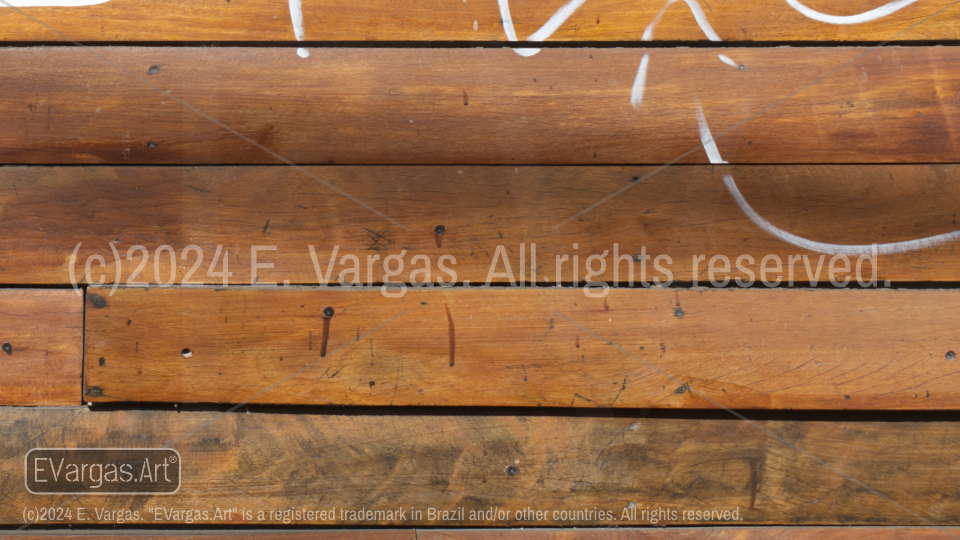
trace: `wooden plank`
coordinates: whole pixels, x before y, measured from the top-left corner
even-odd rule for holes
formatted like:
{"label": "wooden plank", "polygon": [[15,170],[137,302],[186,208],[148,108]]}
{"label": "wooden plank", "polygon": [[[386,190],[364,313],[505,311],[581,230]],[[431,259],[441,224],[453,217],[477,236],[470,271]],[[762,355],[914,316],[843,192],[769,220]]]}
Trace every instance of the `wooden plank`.
{"label": "wooden plank", "polygon": [[621,528],[493,529],[472,530],[466,529],[392,529],[287,531],[267,530],[201,530],[195,531],[173,530],[105,534],[103,530],[81,531],[41,531],[5,532],[9,536],[36,539],[81,540],[94,536],[108,540],[158,540],[165,539],[196,540],[217,539],[225,536],[247,538],[254,540],[367,540],[416,538],[420,540],[684,540],[751,540],[755,539],[798,540],[818,539],[831,540],[861,539],[868,540],[919,540],[947,538],[944,531],[950,534],[958,532],[955,528],[901,527],[761,527],[748,528],[722,527]]}
{"label": "wooden plank", "polygon": [[959,531],[951,528],[860,527],[757,527],[746,528],[724,527],[702,527],[698,528],[617,529],[537,530],[522,529],[506,530],[440,530],[426,529],[417,531],[419,540],[646,540],[744,540],[763,539],[786,540],[839,540],[856,539],[875,540],[900,539],[919,540],[948,538]]}
{"label": "wooden plank", "polygon": [[577,288],[410,290],[401,298],[385,298],[379,290],[152,289],[89,290],[104,295],[87,304],[85,394],[90,401],[139,401],[367,405],[715,408],[718,403],[731,408],[809,409],[960,409],[957,326],[959,291],[749,290],[613,290],[604,298],[588,298]]}
{"label": "wooden plank", "polygon": [[[100,519],[94,510],[139,511],[140,521],[126,520],[125,526],[184,524],[187,515],[173,516],[173,510],[194,510],[194,524],[216,525],[214,510],[238,509],[231,524],[278,525],[282,521],[269,519],[269,510],[336,510],[334,518],[315,516],[291,520],[291,525],[500,526],[651,525],[643,510],[677,510],[677,520],[658,520],[657,525],[718,525],[724,523],[696,521],[683,511],[738,511],[738,519],[724,524],[919,525],[924,523],[903,508],[942,526],[960,523],[960,504],[953,488],[960,479],[960,427],[951,422],[762,422],[752,425],[742,421],[521,416],[344,416],[201,412],[46,410],[0,408],[0,455],[12,457],[0,462],[0,490],[6,501],[0,508],[0,523],[22,525],[26,509],[62,506],[74,512],[57,524],[77,523],[78,507],[86,507],[87,526],[115,523],[115,518]],[[180,453],[181,484],[177,494],[108,496],[31,495],[25,490],[23,458],[30,448],[41,446],[154,448],[166,443]],[[889,502],[765,434],[758,426],[808,452],[894,501]],[[340,515],[340,510],[401,510],[407,514],[361,520]],[[430,519],[429,507],[447,512],[463,507],[464,519]],[[488,519],[470,511],[509,510],[504,520]],[[527,509],[546,512],[545,520],[522,512]]]}
{"label": "wooden plank", "polygon": [[[252,0],[226,4],[209,0],[166,0],[159,7],[144,0],[113,0],[93,6],[59,8],[41,7],[25,9],[26,14],[80,41],[291,41],[295,39],[288,2],[281,0]],[[495,1],[444,3],[416,0],[400,3],[378,0],[360,4],[344,0],[302,1],[304,39],[312,41],[431,40],[478,41],[506,41],[499,4]],[[947,40],[960,38],[960,30],[955,22],[958,11],[946,1],[917,2],[885,17],[858,24],[834,24],[807,17],[784,2],[753,0],[714,0],[700,4],[711,27],[722,40],[755,41],[890,40]],[[610,0],[592,0],[584,4],[550,35],[549,41],[638,41],[663,8],[666,1],[648,1],[625,4]],[[535,33],[565,3],[540,0],[508,3],[515,32],[521,40]],[[667,9],[655,27],[654,40],[706,40],[706,36],[686,6],[677,5]],[[61,40],[60,36],[48,30],[26,16],[5,8],[0,19],[0,36],[7,41]],[[849,0],[840,5],[808,0],[802,4],[817,12],[844,17],[860,15],[883,5],[883,1]],[[931,17],[915,28],[909,28],[926,17]]]}
{"label": "wooden plank", "polygon": [[[7,90],[0,98],[0,162],[11,164],[97,163],[108,164],[282,164],[256,144],[299,164],[598,164],[705,163],[697,117],[698,99],[723,160],[733,163],[913,163],[960,161],[960,50],[951,47],[679,49],[551,49],[526,59],[507,49],[314,49],[306,61],[288,48],[109,47],[91,50],[166,91],[162,94],[82,48],[10,48],[0,59]],[[643,54],[649,54],[642,105],[638,105],[633,91]],[[175,101],[180,99],[245,136],[246,141]],[[745,68],[736,69],[718,60],[720,52]]]}
{"label": "wooden plank", "polygon": [[78,405],[81,401],[83,314],[83,299],[72,291],[30,289],[0,289],[0,396],[0,405],[38,406],[43,405]]}
{"label": "wooden plank", "polygon": [[[505,259],[516,281],[530,280],[532,244],[536,246],[536,282],[556,283],[560,256],[560,282],[574,283],[573,256],[577,256],[577,281],[585,281],[589,256],[606,254],[604,271],[592,279],[628,285],[630,260],[620,261],[615,281],[613,255],[649,257],[633,263],[635,283],[672,280],[710,285],[710,261],[720,254],[730,261],[731,274],[713,273],[716,285],[728,277],[749,281],[750,275],[736,269],[737,261],[757,279],[764,256],[776,256],[782,271],[765,274],[768,281],[789,284],[792,259],[794,284],[828,281],[831,258],[780,240],[752,223],[724,186],[722,176],[730,174],[750,207],[773,224],[805,239],[841,245],[904,242],[957,231],[955,202],[960,196],[957,165],[871,166],[670,166],[567,224],[563,222],[639,178],[653,173],[654,167],[312,167],[309,172],[349,192],[405,227],[397,226],[290,167],[169,167],[5,167],[0,170],[0,203],[9,219],[0,222],[0,283],[69,284],[72,252],[74,281],[84,281],[86,262],[90,260],[89,282],[115,283],[119,261],[121,283],[154,283],[171,281],[170,249],[178,258],[173,283],[182,283],[197,260],[201,263],[188,282],[222,285],[224,279],[207,271],[222,272],[222,252],[230,253],[228,285],[250,284],[252,245],[275,246],[275,250],[257,250],[257,261],[274,267],[257,269],[257,281],[299,284],[338,283],[341,272],[353,267],[349,255],[361,261],[362,275],[344,274],[346,282],[383,283],[385,257],[402,255],[404,269],[393,281],[507,283]],[[877,256],[877,281],[960,281],[960,254],[952,241],[901,254]],[[863,262],[863,280],[869,282],[874,265]],[[336,245],[337,252],[332,273],[327,266]],[[308,250],[315,247],[320,276]],[[430,276],[412,273],[430,266]],[[203,252],[186,251],[193,244]],[[438,267],[442,262],[455,276]],[[854,270],[858,257],[849,258]]]}
{"label": "wooden plank", "polygon": [[101,529],[60,531],[54,530],[36,531],[28,529],[23,531],[4,531],[4,537],[15,538],[74,540],[88,539],[94,537],[106,540],[155,540],[166,539],[189,540],[206,540],[228,538],[245,538],[253,540],[415,540],[417,532],[411,529],[378,530],[374,529],[360,530],[315,530],[307,531],[285,530],[246,530],[242,529],[214,530],[156,530],[121,532],[113,530],[108,532]]}

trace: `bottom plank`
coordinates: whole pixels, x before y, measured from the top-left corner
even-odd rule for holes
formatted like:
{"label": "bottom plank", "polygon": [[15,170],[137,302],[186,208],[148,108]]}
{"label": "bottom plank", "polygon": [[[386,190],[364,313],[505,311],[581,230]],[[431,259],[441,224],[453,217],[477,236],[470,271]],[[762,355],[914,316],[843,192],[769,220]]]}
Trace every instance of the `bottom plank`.
{"label": "bottom plank", "polygon": [[[84,409],[2,408],[0,416],[0,524],[168,525],[504,526],[772,525],[959,524],[960,514],[960,425],[949,423],[853,423],[519,416],[352,416],[348,415],[133,411],[96,412]],[[150,467],[137,462],[133,481],[105,479],[95,493],[128,492],[104,496],[30,493],[45,490],[54,463],[40,460],[51,451],[29,452],[34,448],[158,448],[168,446],[180,454],[165,458],[162,470],[156,453]],[[144,467],[157,479],[179,470],[175,494],[153,495],[129,493],[157,485],[144,483]],[[58,491],[77,491],[77,483]]]}
{"label": "bottom plank", "polygon": [[690,528],[679,527],[667,529],[618,528],[578,529],[513,529],[457,530],[417,529],[351,530],[284,531],[273,530],[135,531],[105,535],[101,530],[83,531],[27,531],[14,533],[9,536],[35,539],[84,540],[94,537],[106,540],[216,540],[235,537],[250,540],[566,540],[822,540],[920,540],[948,538],[960,532],[956,529],[889,527],[776,527],[728,528],[706,527]]}

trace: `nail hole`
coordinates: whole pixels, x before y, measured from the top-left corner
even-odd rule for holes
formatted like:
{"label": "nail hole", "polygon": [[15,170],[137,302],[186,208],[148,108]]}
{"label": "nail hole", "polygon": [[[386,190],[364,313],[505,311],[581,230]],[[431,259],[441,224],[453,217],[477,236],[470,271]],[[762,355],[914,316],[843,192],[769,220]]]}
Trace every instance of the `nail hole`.
{"label": "nail hole", "polygon": [[506,473],[510,476],[515,476],[519,474],[520,473],[520,469],[518,466],[514,465],[509,465],[506,469]]}
{"label": "nail hole", "polygon": [[675,317],[680,318],[684,317],[684,311],[679,307],[678,307],[674,309],[674,313]]}
{"label": "nail hole", "polygon": [[956,355],[954,351],[948,351],[945,356],[946,360],[951,361],[955,360],[956,359]]}
{"label": "nail hole", "polygon": [[2,349],[6,354],[11,355],[12,353],[12,345],[8,342],[4,342],[2,345]]}
{"label": "nail hole", "polygon": [[92,294],[89,299],[91,303],[94,307],[98,309],[106,307],[107,303],[105,299],[101,296],[96,294]]}
{"label": "nail hole", "polygon": [[330,318],[334,315],[335,311],[334,308],[328,306],[323,309],[322,313],[325,318]]}
{"label": "nail hole", "polygon": [[188,348],[184,348],[181,352],[181,356],[184,358],[190,358],[193,354],[192,350]]}
{"label": "nail hole", "polygon": [[152,142],[148,142],[147,145],[148,148],[156,148],[158,145],[156,143]]}
{"label": "nail hole", "polygon": [[434,230],[435,234],[440,235],[446,234],[445,233],[445,226],[443,225],[437,225]]}
{"label": "nail hole", "polygon": [[148,68],[147,74],[152,76],[160,72],[161,69],[159,65],[153,65]]}

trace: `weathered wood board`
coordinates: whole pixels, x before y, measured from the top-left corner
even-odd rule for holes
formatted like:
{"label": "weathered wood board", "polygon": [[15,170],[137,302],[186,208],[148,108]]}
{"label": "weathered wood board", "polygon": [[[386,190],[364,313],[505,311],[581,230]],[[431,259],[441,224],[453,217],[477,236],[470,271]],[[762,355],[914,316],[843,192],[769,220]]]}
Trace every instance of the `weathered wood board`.
{"label": "weathered wood board", "polygon": [[[0,170],[0,203],[7,219],[0,221],[0,282],[10,284],[115,283],[124,283],[223,283],[223,254],[228,253],[228,285],[251,285],[252,246],[267,246],[256,251],[258,267],[257,283],[337,284],[341,278],[350,283],[378,284],[403,261],[403,269],[390,281],[475,284],[535,281],[540,284],[585,282],[586,278],[625,285],[641,283],[692,282],[707,286],[750,281],[750,273],[759,285],[761,265],[768,284],[829,284],[832,255],[810,251],[804,243],[783,241],[752,221],[724,184],[723,176],[730,175],[749,207],[778,228],[810,241],[841,246],[883,244],[913,245],[913,241],[957,232],[956,199],[960,198],[957,165],[685,166],[657,170],[653,167],[309,167],[308,172],[360,199],[395,222],[383,218],[292,167],[5,167]],[[960,256],[954,240],[861,263],[861,279],[882,288],[886,281],[960,281]],[[603,270],[591,277],[587,264],[591,256],[603,256]],[[832,275],[838,283],[850,277],[838,258]],[[593,209],[589,208],[624,187],[630,188]],[[352,255],[361,265],[361,275],[352,274]],[[854,275],[860,256],[848,257]],[[727,258],[730,273],[719,271],[724,262]],[[588,267],[599,272],[599,260]],[[309,251],[313,246],[319,271]]]}
{"label": "weathered wood board", "polygon": [[81,403],[81,393],[83,341],[83,298],[71,290],[21,289],[0,289],[0,405],[40,406],[45,405],[77,405]]}
{"label": "weathered wood board", "polygon": [[[719,525],[689,511],[729,512],[726,524],[843,524],[956,525],[960,520],[960,506],[955,487],[960,477],[960,430],[954,423],[760,422],[753,424],[741,421],[524,416],[349,416],[141,411],[91,412],[84,408],[49,410],[0,408],[0,454],[11,457],[0,462],[0,523],[22,524],[27,511],[37,508],[71,508],[73,517],[60,520],[58,524],[77,523],[78,507],[85,507],[86,525],[116,524],[118,513],[126,526],[186,524],[187,513],[196,525],[281,525],[284,518],[269,511],[331,511],[334,518],[291,514],[289,525],[404,525],[467,526],[562,525],[651,525],[647,512],[658,511],[657,525]],[[102,496],[30,495],[24,483],[24,455],[33,447],[118,447],[157,448],[165,443],[179,452],[180,488],[176,494]],[[761,428],[844,472],[845,478],[757,428]],[[362,520],[342,516],[339,510],[356,511],[397,511]],[[212,519],[217,511],[234,510],[225,521]],[[463,514],[430,514],[430,507],[438,512],[463,510]],[[851,478],[882,494],[885,499],[854,482]],[[491,512],[488,519],[470,511]]]}
{"label": "weathered wood board", "polygon": [[960,409],[957,324],[960,295],[957,291],[717,290],[613,290],[604,298],[589,298],[579,289],[464,289],[408,290],[402,298],[385,298],[380,290],[120,289],[111,297],[107,288],[88,290],[85,395],[89,401],[203,402],[345,405],[509,406],[606,408],[610,407],[828,409]]}
{"label": "weathered wood board", "polygon": [[[166,0],[160,3],[143,0],[112,0],[92,6],[27,8],[21,13],[0,6],[0,35],[4,41],[60,41],[62,37],[41,25],[37,21],[80,41],[293,41],[299,38],[311,41],[507,41],[501,5],[507,5],[516,36],[522,41],[540,30],[567,2],[550,2],[545,0],[444,2],[413,0],[401,3],[376,0],[360,3],[343,0],[306,0],[292,4],[283,0],[214,1],[210,0]],[[910,3],[889,15],[877,18],[875,10],[886,3],[878,0],[848,0],[842,3],[806,0],[797,9],[786,2],[771,0],[712,0],[697,3],[716,38],[735,41],[944,40],[960,38],[956,6],[942,0]],[[668,6],[666,0],[647,0],[625,4],[611,0],[586,1],[547,36],[548,41],[640,41],[647,28],[653,25],[653,40],[707,40],[707,35],[685,3]],[[296,36],[291,13],[302,15],[302,35]]]}
{"label": "weathered wood board", "polygon": [[507,49],[314,49],[306,60],[288,48],[109,47],[95,48],[30,47],[5,49],[0,59],[6,90],[0,97],[0,162],[11,164],[509,164],[620,164],[707,163],[701,140],[714,140],[720,159],[733,163],[915,163],[960,161],[960,49],[950,47],[662,49],[549,49],[526,59]]}
{"label": "weathered wood board", "polygon": [[793,540],[920,540],[949,538],[949,534],[960,532],[956,528],[904,527],[762,527],[751,527],[591,528],[549,529],[414,529],[318,530],[301,531],[279,530],[203,530],[131,531],[127,533],[106,534],[102,531],[34,531],[28,529],[22,532],[4,533],[13,538],[72,540],[84,540],[93,536],[107,540],[210,540],[228,537],[246,538],[252,540],[376,540],[384,539],[455,540],[750,540],[758,539]]}

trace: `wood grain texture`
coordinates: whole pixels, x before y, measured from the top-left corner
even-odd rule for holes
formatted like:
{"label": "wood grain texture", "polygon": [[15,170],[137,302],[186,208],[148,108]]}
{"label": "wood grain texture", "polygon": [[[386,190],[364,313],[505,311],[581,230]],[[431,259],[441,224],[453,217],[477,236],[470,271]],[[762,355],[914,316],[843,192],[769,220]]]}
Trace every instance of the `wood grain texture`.
{"label": "wood grain texture", "polygon": [[[715,408],[717,403],[733,408],[810,409],[960,409],[958,389],[957,291],[713,290],[612,290],[606,298],[587,298],[580,290],[545,288],[531,290],[473,289],[408,291],[402,298],[384,298],[379,291],[214,289],[120,289],[111,297],[104,290],[100,309],[88,301],[86,346],[85,395],[92,401],[138,401],[369,405]],[[329,320],[322,313],[327,306],[335,311]]]}
{"label": "wood grain texture", "polygon": [[0,405],[30,406],[51,405],[78,405],[81,401],[83,314],[83,299],[72,290],[32,290],[2,289],[0,295]]}
{"label": "wood grain texture", "polygon": [[[349,255],[362,262],[361,283],[382,283],[384,258],[403,254],[404,267],[394,281],[507,283],[505,259],[516,281],[530,280],[531,245],[536,244],[536,282],[556,283],[559,256],[570,257],[560,264],[560,282],[574,282],[572,256],[578,255],[577,281],[585,281],[589,256],[606,254],[606,267],[595,279],[614,283],[614,248],[619,256],[647,255],[648,260],[633,262],[635,283],[669,278],[654,267],[658,256],[674,280],[710,285],[710,260],[718,254],[729,258],[732,272],[712,276],[718,284],[728,277],[750,279],[736,268],[737,259],[757,277],[765,255],[777,255],[783,264],[781,273],[771,272],[767,280],[789,279],[789,258],[806,255],[810,273],[802,260],[794,260],[794,283],[828,282],[831,256],[824,257],[819,276],[820,255],[783,242],[757,227],[740,209],[723,184],[722,175],[732,174],[745,198],[760,215],[789,232],[817,242],[865,245],[918,239],[956,231],[956,202],[960,197],[957,166],[688,166],[666,168],[580,217],[559,227],[568,218],[651,172],[654,167],[313,167],[308,170],[332,185],[351,193],[405,227],[395,225],[290,167],[132,168],[6,167],[0,169],[0,205],[8,219],[0,221],[0,283],[70,284],[71,253],[82,243],[73,262],[75,280],[84,281],[87,259],[102,255],[105,267],[91,258],[90,283],[114,283],[119,259],[121,283],[170,282],[171,266],[167,245],[177,254],[175,283],[182,283],[198,258],[202,263],[187,281],[222,285],[222,277],[206,273],[222,271],[222,252],[229,252],[229,285],[251,284],[251,246],[277,246],[275,251],[258,251],[257,261],[275,266],[257,269],[257,282],[304,284],[337,283],[341,272],[352,267]],[[877,281],[960,281],[960,254],[950,242],[919,251],[878,257]],[[616,281],[628,285],[630,261],[618,262]],[[457,274],[455,278],[438,267],[441,256],[453,256],[443,264]],[[308,248],[314,246],[321,272],[319,277]],[[338,251],[332,273],[326,271],[335,245]],[[367,276],[368,257],[380,256]],[[864,262],[864,280],[869,280],[872,264]],[[183,253],[190,244],[200,247],[203,257],[193,251]],[[144,246],[149,256],[142,270],[143,252],[134,246]],[[222,246],[220,261],[214,265],[217,246]],[[430,276],[411,273],[430,267]],[[524,269],[521,273],[521,243],[524,247]],[[441,237],[434,232],[439,224],[445,228]]]}
{"label": "wood grain texture", "polygon": [[[4,538],[28,538],[38,540],[48,539],[67,540],[85,540],[93,537],[105,540],[151,540],[166,539],[189,540],[208,540],[228,538],[241,538],[253,540],[416,540],[417,532],[411,529],[368,530],[312,530],[308,531],[231,529],[219,530],[157,530],[129,531],[125,533],[114,531],[105,531],[101,529],[58,531],[54,530],[38,531],[27,529],[23,531],[4,531]],[[895,530],[907,530],[896,527]]]}
{"label": "wood grain texture", "polygon": [[103,530],[83,531],[43,531],[5,532],[9,537],[38,539],[76,540],[87,539],[93,536],[107,540],[158,540],[163,539],[196,540],[217,539],[227,537],[249,538],[253,540],[366,540],[394,539],[445,540],[699,540],[752,540],[756,539],[791,540],[920,540],[949,538],[944,531],[954,535],[958,532],[955,528],[883,527],[761,527],[744,528],[736,527],[677,527],[652,529],[648,528],[492,529],[479,530],[459,529],[395,529],[283,531],[271,530],[136,531],[125,534],[104,534]]}
{"label": "wood grain texture", "polygon": [[[256,514],[260,509],[337,509],[337,519],[296,524],[359,525],[513,526],[518,525],[650,525],[638,511],[636,519],[622,513],[632,501],[638,509],[677,509],[678,520],[656,525],[690,524],[683,510],[739,510],[740,521],[726,524],[919,525],[921,520],[765,434],[758,426],[827,462],[923,518],[943,526],[960,523],[960,506],[955,487],[960,476],[960,429],[955,423],[761,422],[753,425],[741,421],[520,416],[351,416],[139,411],[38,410],[0,408],[0,454],[13,457],[0,462],[0,523],[22,524],[23,508],[64,505],[103,509],[139,511],[144,525],[155,524],[153,508],[207,511],[237,507],[254,511],[245,525],[268,524]],[[29,495],[24,485],[23,455],[32,447],[157,447],[165,443],[180,452],[183,482],[176,495],[83,497]],[[353,521],[340,517],[338,509],[397,510],[407,508],[407,517]],[[470,510],[508,509],[511,515],[505,520],[470,519]],[[428,507],[441,510],[464,509],[464,520],[429,520]],[[526,508],[548,512],[546,520],[515,515]],[[601,520],[583,510],[609,512],[615,519]],[[411,518],[411,506],[424,511],[422,518]],[[85,525],[107,524],[114,520],[93,520]],[[199,515],[196,524],[215,524]]]}
{"label": "wood grain texture", "polygon": [[[724,160],[734,163],[914,163],[960,161],[960,50],[951,47],[680,49],[651,50],[642,107],[631,106],[631,94],[644,50],[631,49],[551,49],[526,59],[506,49],[314,49],[306,61],[287,48],[110,47],[94,51],[160,89],[162,93],[80,48],[12,48],[0,56],[0,70],[8,74],[0,101],[0,161],[10,164],[96,163],[107,164],[281,164],[250,141],[299,164],[599,164],[705,163],[696,114],[698,100]],[[174,100],[180,99],[248,138],[243,140]],[[736,69],[720,61],[720,52],[745,68]]]}
{"label": "wood grain texture", "polygon": [[731,527],[702,527],[696,528],[622,529],[534,530],[478,530],[474,531],[454,530],[443,531],[426,529],[418,531],[418,539],[423,540],[660,540],[752,540],[756,539],[787,540],[840,540],[853,539],[874,540],[901,539],[918,540],[950,538],[949,534],[957,534],[957,530],[948,528],[862,527],[762,527],[741,528]]}
{"label": "wood grain texture", "polygon": [[[288,3],[282,0],[255,0],[226,2],[209,0],[166,0],[154,4],[141,0],[114,0],[94,6],[66,8],[26,8],[25,13],[79,41],[291,41],[295,40]],[[437,3],[424,0],[412,0],[401,3],[378,0],[360,3],[343,0],[307,0],[302,3],[305,39],[313,41],[429,41],[434,40],[475,41],[507,41],[497,0]],[[711,26],[723,40],[763,41],[882,40],[890,39],[925,40],[958,39],[960,31],[956,21],[958,9],[945,1],[919,2],[879,20],[861,24],[835,25],[809,19],[780,0],[714,0],[700,4]],[[548,41],[639,41],[644,31],[665,6],[665,0],[646,0],[626,4],[612,0],[589,0],[555,31]],[[565,2],[529,0],[509,2],[511,17],[520,40],[536,32]],[[681,4],[669,7],[656,27],[655,40],[706,40],[688,8]],[[5,8],[0,14],[0,36],[7,41],[61,40],[59,36],[24,15]],[[864,13],[887,3],[880,0],[850,0],[840,4],[819,0],[807,0],[802,4],[822,13],[844,16]],[[909,28],[926,17],[931,17],[915,28]]]}

